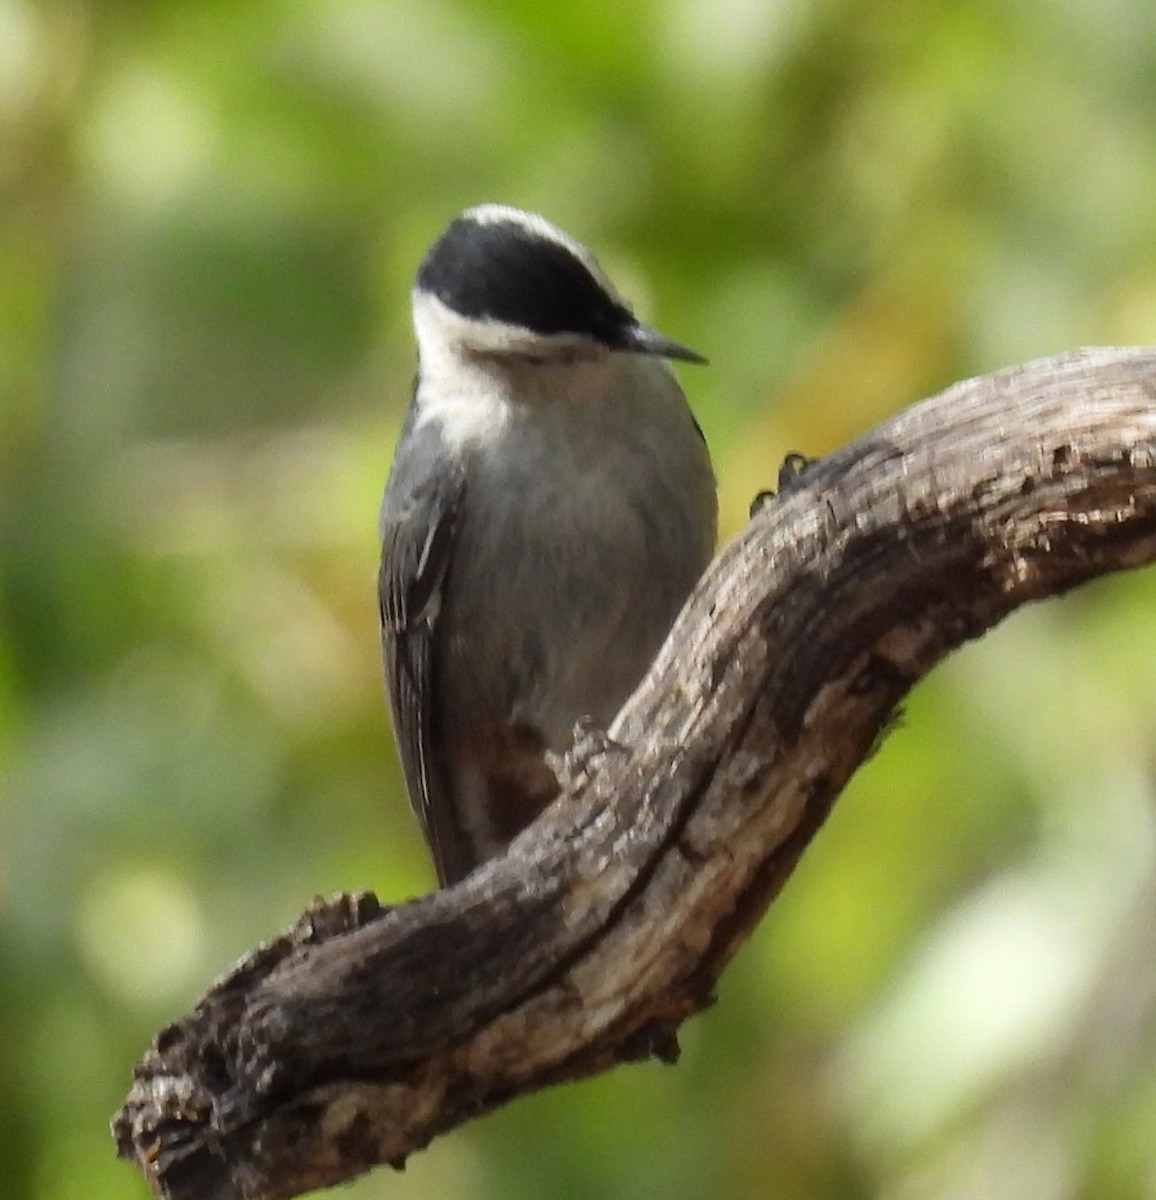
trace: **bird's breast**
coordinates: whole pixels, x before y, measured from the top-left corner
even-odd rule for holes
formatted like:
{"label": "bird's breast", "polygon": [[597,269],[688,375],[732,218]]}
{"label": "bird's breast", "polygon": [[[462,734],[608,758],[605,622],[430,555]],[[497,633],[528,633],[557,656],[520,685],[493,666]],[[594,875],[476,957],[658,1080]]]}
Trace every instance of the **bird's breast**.
{"label": "bird's breast", "polygon": [[507,412],[499,437],[474,445],[443,607],[445,689],[465,726],[496,718],[535,728],[551,748],[564,749],[579,718],[607,724],[647,668],[713,549],[715,517],[713,476],[692,417],[679,396],[680,407],[657,423],[626,419],[624,412],[606,413],[601,423],[558,411]]}

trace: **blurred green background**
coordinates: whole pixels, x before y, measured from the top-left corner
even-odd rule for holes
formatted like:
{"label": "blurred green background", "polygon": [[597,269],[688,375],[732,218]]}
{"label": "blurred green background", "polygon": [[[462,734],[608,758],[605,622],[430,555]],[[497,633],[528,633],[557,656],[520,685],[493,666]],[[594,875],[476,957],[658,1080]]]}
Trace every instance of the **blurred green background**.
{"label": "blurred green background", "polygon": [[[0,1195],[6,1200],[145,1197],[143,1182],[114,1156],[106,1125],[153,1030],[185,1009],[232,958],[291,920],[313,894],[369,886],[393,900],[427,889],[433,877],[402,794],[378,679],[374,586],[376,505],[414,369],[406,296],[414,264],[451,214],[482,199],[536,208],[589,244],[641,312],[712,360],[681,373],[716,456],[727,533],[790,448],[819,454],[956,378],[1082,344],[1156,342],[1156,8],[1146,0],[976,0],[884,5],[858,0],[644,0],[628,5],[431,0],[0,0]],[[759,931],[722,979],[718,1006],[686,1027],[679,1066],[643,1065],[527,1099],[437,1141],[400,1175],[380,1171],[342,1194],[408,1200],[633,1197],[811,1200],[1152,1200],[1156,1183],[1156,571],[1111,579],[1023,613],[949,662],[911,697],[906,725],[862,771]]]}

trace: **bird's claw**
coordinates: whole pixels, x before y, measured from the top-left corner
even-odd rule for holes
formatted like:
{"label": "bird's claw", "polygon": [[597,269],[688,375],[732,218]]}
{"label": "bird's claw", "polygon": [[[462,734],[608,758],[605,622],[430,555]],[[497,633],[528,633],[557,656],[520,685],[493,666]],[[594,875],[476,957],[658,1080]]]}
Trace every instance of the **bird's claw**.
{"label": "bird's claw", "polygon": [[770,500],[792,489],[811,466],[819,460],[792,451],[785,456],[778,472],[777,483],[777,491],[769,489],[758,492],[750,504],[750,517],[757,515]]}
{"label": "bird's claw", "polygon": [[625,752],[626,747],[610,738],[606,731],[597,726],[590,718],[582,718],[575,724],[571,746],[562,754],[547,751],[546,760],[558,779],[561,788],[567,789],[585,779],[592,773],[597,761],[610,754]]}

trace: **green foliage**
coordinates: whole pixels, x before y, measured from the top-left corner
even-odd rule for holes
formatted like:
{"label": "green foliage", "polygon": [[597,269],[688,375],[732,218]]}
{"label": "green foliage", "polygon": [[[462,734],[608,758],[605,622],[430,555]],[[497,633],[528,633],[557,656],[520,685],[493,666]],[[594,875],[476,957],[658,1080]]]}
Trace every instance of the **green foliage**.
{"label": "green foliage", "polygon": [[[715,454],[729,529],[790,448],[817,455],[954,378],[1084,343],[1156,341],[1156,10],[1146,4],[912,3],[651,0],[632,5],[396,0],[126,4],[92,0],[0,0],[0,1052],[0,1194],[9,1200],[144,1196],[144,1184],[114,1158],[105,1126],[149,1037],[242,950],[288,921],[314,893],[368,886],[393,899],[427,888],[432,877],[402,795],[377,676],[374,511],[413,371],[406,293],[419,254],[455,210],[486,198],[539,209],[591,245],[641,309],[713,362],[684,378]],[[640,1066],[529,1099],[434,1144],[401,1178],[378,1173],[345,1194],[402,1197],[932,1198],[1140,1200],[1156,1190],[1156,975],[1152,914],[1156,905],[1156,576],[1118,577],[1021,616],[950,663],[912,697],[905,725],[861,773],[763,926],[723,979],[719,1006],[687,1028],[679,1067]]]}

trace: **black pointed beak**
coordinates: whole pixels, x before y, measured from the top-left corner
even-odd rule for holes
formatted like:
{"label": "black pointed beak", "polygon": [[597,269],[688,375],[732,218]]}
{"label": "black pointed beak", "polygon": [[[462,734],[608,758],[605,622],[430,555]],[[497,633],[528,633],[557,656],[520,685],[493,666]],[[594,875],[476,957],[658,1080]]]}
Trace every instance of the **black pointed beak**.
{"label": "black pointed beak", "polygon": [[639,353],[698,364],[706,364],[708,360],[697,352],[668,338],[653,328],[635,321],[625,329],[623,336],[623,349]]}

